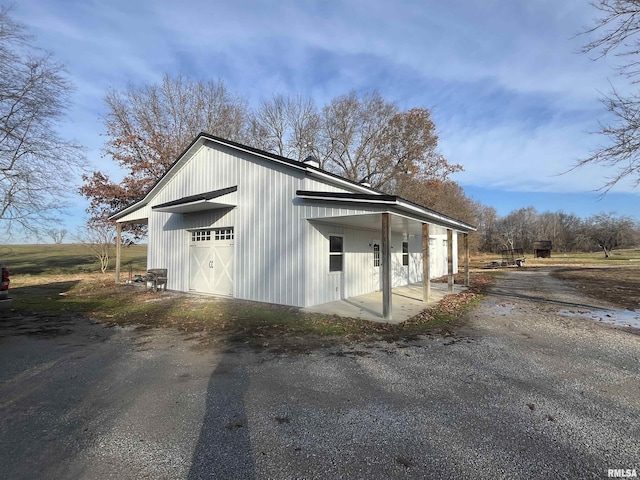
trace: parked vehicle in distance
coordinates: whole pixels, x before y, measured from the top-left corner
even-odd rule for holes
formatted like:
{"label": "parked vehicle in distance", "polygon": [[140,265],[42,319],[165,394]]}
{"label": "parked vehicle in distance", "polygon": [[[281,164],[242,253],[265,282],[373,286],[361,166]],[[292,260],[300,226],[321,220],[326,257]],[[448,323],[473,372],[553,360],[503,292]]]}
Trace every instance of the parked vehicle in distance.
{"label": "parked vehicle in distance", "polygon": [[4,265],[0,265],[0,271],[1,269],[0,278],[0,310],[6,310],[10,308],[12,300],[9,294],[10,276],[8,268]]}

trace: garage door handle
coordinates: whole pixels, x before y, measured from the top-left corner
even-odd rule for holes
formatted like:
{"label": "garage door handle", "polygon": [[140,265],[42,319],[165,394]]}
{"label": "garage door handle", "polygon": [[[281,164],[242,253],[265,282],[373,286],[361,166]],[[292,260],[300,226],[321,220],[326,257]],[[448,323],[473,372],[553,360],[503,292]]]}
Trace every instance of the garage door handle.
{"label": "garage door handle", "polygon": [[213,268],[213,261],[210,261],[209,264],[209,268]]}

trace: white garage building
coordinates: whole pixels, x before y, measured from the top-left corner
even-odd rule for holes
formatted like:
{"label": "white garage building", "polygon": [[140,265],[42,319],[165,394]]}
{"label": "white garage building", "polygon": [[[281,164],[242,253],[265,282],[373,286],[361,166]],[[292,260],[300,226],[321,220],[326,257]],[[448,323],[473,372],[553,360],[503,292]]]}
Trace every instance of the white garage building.
{"label": "white garage building", "polygon": [[[428,296],[429,278],[449,274],[451,287],[453,275],[457,270],[457,234],[467,235],[475,227],[391,195],[385,195],[362,184],[355,183],[320,169],[314,160],[299,162],[206,134],[201,133],[143,199],[113,216],[117,222],[119,237],[122,223],[148,224],[148,268],[167,268],[167,289],[229,296],[249,300],[304,307],[382,290],[384,317],[391,318],[391,288],[423,281]],[[118,254],[116,270],[119,277],[120,259]]]}

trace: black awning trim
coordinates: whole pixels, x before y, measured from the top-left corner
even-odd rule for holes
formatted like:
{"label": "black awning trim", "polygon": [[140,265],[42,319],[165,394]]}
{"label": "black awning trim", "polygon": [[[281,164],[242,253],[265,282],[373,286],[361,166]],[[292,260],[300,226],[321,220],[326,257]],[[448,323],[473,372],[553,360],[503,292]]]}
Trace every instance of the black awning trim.
{"label": "black awning trim", "polygon": [[296,194],[299,196],[328,198],[338,200],[342,199],[349,200],[376,201],[381,202],[396,202],[399,197],[392,195],[355,193],[345,192],[327,192],[315,191],[297,190]]}
{"label": "black awning trim", "polygon": [[230,193],[237,191],[237,186],[227,188],[204,193],[190,196],[158,205],[152,207],[152,209],[156,209],[169,207],[182,205],[191,203],[199,201],[204,201],[211,200]]}

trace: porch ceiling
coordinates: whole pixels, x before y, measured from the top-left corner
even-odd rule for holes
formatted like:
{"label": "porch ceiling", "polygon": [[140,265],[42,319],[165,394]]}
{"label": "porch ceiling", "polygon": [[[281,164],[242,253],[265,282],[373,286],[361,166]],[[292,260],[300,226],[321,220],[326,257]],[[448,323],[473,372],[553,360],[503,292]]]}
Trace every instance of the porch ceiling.
{"label": "porch ceiling", "polygon": [[[347,228],[352,228],[368,230],[380,232],[382,225],[382,212],[377,213],[359,214],[341,216],[310,218],[307,219],[314,223],[339,226]],[[422,222],[417,220],[408,218],[391,212],[387,213],[391,213],[390,218],[390,227],[392,233],[403,233],[409,235],[416,235],[420,236],[422,233]]]}

